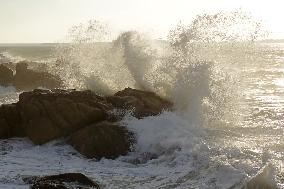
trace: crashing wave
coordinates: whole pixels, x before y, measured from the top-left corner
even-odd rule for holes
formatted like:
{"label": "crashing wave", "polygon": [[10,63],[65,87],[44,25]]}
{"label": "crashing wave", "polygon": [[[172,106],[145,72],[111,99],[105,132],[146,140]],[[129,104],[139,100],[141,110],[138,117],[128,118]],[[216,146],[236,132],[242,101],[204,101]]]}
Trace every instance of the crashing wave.
{"label": "crashing wave", "polygon": [[[114,181],[113,177],[107,181],[121,186],[127,181],[127,187],[142,185],[147,187],[150,181],[152,187],[185,188],[189,186],[196,188],[203,186],[207,188],[234,188],[247,177],[247,172],[251,173],[256,171],[257,160],[251,161],[256,155],[250,151],[246,153],[234,146],[226,147],[226,141],[214,142],[220,135],[210,136],[210,132],[220,132],[216,127],[224,125],[229,126],[235,126],[240,119],[239,102],[243,100],[241,95],[244,89],[241,72],[244,65],[256,62],[261,55],[255,45],[254,41],[263,36],[260,24],[241,12],[198,15],[190,25],[181,24],[171,30],[168,40],[160,41],[152,39],[146,35],[135,31],[128,31],[121,33],[113,42],[101,42],[109,36],[104,24],[97,22],[91,22],[74,27],[70,34],[72,43],[60,45],[56,48],[57,63],[50,65],[50,71],[60,76],[68,88],[91,89],[101,94],[109,95],[127,87],[150,90],[175,102],[175,112],[164,112],[160,115],[139,120],[132,117],[126,117],[123,121],[124,125],[136,133],[137,141],[136,151],[115,161],[110,162],[106,160],[96,163],[97,167],[106,171],[104,166],[115,165],[117,173],[127,173],[127,175]],[[265,169],[260,174],[249,181],[247,188],[275,176],[269,168]],[[236,133],[230,132],[226,133],[229,137]],[[96,166],[85,166],[89,169]],[[235,162],[234,157],[241,160]],[[133,161],[135,164],[126,164]],[[145,180],[140,180],[142,175]],[[249,163],[254,164],[250,168]],[[150,174],[152,170],[157,170]]]}

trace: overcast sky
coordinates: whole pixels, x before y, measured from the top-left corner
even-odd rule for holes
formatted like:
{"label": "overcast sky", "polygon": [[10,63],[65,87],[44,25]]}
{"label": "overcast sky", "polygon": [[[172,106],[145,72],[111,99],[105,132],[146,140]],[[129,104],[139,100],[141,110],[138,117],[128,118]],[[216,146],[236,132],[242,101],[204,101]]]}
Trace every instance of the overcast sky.
{"label": "overcast sky", "polygon": [[100,20],[107,23],[117,32],[129,29],[136,29],[151,33],[156,37],[165,37],[168,30],[180,21],[185,22],[190,22],[196,14],[207,13],[214,13],[220,11],[228,11],[240,8],[246,11],[250,11],[255,18],[262,20],[264,24],[272,33],[272,38],[284,38],[284,26],[283,22],[284,18],[284,0],[184,0],[0,0],[0,43],[57,42],[62,40],[71,26],[93,19]]}

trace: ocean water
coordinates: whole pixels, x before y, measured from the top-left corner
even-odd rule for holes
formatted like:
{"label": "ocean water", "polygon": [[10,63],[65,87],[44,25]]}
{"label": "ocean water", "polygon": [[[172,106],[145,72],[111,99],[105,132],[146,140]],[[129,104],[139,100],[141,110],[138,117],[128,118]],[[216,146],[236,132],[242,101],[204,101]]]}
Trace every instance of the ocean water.
{"label": "ocean water", "polygon": [[[100,94],[111,94],[126,87],[131,87],[153,91],[175,103],[174,112],[164,112],[157,116],[136,119],[129,114],[121,121],[122,125],[135,132],[137,141],[134,151],[115,160],[103,159],[99,161],[84,158],[62,140],[53,141],[41,146],[35,146],[27,139],[14,138],[0,141],[0,188],[29,188],[22,182],[22,177],[33,175],[41,175],[71,172],[81,172],[95,180],[104,188],[141,188],[218,189],[265,189],[284,188],[284,43],[249,43],[230,40],[215,42],[216,30],[212,40],[212,34],[192,37],[198,30],[191,26],[174,30],[168,41],[157,41],[135,32],[125,32],[112,42],[103,44],[75,42],[69,45],[54,45],[52,49],[39,46],[31,51],[35,53],[36,59],[31,58],[30,51],[25,58],[24,46],[9,48],[4,46],[6,58],[17,57],[45,62],[47,56],[59,59],[60,63],[48,62],[50,72],[61,76],[65,82],[66,88],[89,89],[96,91]],[[18,94],[13,87],[0,87],[0,104],[17,102]],[[201,18],[197,18],[198,27],[203,31],[204,21],[207,29],[212,22],[206,22]],[[235,39],[235,35],[230,32],[229,36]],[[219,18],[213,15],[210,20]],[[85,40],[86,35],[79,34]],[[38,57],[42,53],[43,59]],[[46,49],[45,54],[41,49]],[[91,31],[87,31],[88,37]]]}
{"label": "ocean water", "polygon": [[1,61],[5,63],[10,61],[15,62],[27,59],[33,61],[41,61],[45,60],[46,61],[53,57],[52,56],[54,48],[57,44],[49,44],[0,44],[0,52],[7,58],[2,57]]}

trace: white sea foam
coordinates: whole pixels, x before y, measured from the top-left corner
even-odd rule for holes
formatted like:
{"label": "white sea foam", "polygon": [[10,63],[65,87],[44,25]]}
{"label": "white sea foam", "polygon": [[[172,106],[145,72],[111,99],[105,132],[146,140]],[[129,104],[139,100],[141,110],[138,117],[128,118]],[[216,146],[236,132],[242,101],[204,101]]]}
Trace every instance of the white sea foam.
{"label": "white sea foam", "polygon": [[15,87],[11,86],[1,86],[0,84],[0,105],[2,104],[6,104],[13,103],[18,101],[18,93],[16,91]]}
{"label": "white sea foam", "polygon": [[5,52],[1,52],[2,56],[3,54],[3,58],[4,59],[0,60],[0,62],[3,61],[3,63],[7,63],[12,62],[17,63],[17,62],[25,60],[26,59],[20,56],[14,56],[10,53],[6,51]]}
{"label": "white sea foam", "polygon": [[[175,105],[173,112],[163,112],[157,116],[137,119],[128,114],[120,123],[135,133],[137,142],[131,153],[115,160],[88,160],[79,155],[62,141],[56,141],[40,146],[34,146],[26,139],[14,139],[1,141],[2,151],[0,161],[0,183],[7,188],[14,186],[22,188],[21,175],[37,175],[76,171],[84,173],[99,182],[104,188],[174,188],[235,189],[242,188],[247,182],[266,183],[277,183],[278,187],[283,188],[283,174],[279,168],[279,162],[283,161],[283,108],[281,98],[284,91],[279,88],[270,88],[271,78],[281,77],[274,71],[281,68],[280,64],[275,62],[274,52],[263,47],[259,48],[252,41],[261,35],[259,24],[251,21],[244,13],[233,12],[198,16],[190,25],[179,25],[171,31],[168,41],[156,41],[143,34],[133,31],[124,32],[111,43],[93,43],[105,37],[105,26],[98,22],[93,22],[73,28],[73,43],[69,45],[60,45],[57,49],[58,62],[49,66],[52,72],[62,77],[67,87],[80,89],[89,88],[101,94],[111,94],[126,87],[149,90],[173,101]],[[241,25],[243,30],[235,30]]]}
{"label": "white sea foam", "polygon": [[15,87],[11,86],[6,86],[8,87],[4,86],[1,86],[0,84],[0,95],[9,94],[17,92],[16,91]]}
{"label": "white sea foam", "polygon": [[202,128],[197,125],[192,124],[175,113],[171,112],[164,112],[158,116],[148,117],[140,120],[132,117],[126,117],[121,124],[125,125],[136,134],[137,144],[136,151],[139,153],[153,153],[159,156],[164,153],[177,151],[184,150],[188,151],[201,142],[202,135],[204,134]]}

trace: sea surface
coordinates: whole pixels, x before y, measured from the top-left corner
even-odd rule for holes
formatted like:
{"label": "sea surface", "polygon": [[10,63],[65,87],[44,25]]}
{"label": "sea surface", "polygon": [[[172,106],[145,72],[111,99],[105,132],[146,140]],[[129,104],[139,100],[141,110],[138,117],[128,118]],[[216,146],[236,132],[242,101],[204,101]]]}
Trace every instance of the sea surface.
{"label": "sea surface", "polygon": [[[139,55],[135,66],[128,64],[125,68],[114,65],[104,67],[107,61],[120,59],[121,56],[102,58],[103,54],[101,49],[97,49],[96,54],[101,53],[101,56],[90,56],[90,47],[80,48],[76,53],[80,56],[79,67],[83,64],[82,73],[93,68],[89,63],[98,61],[94,70],[87,75],[88,84],[84,87],[103,93],[110,90],[115,91],[127,86],[135,87],[142,75],[146,75],[143,82],[148,82],[149,89],[174,101],[176,106],[174,112],[164,112],[159,116],[143,118],[139,120],[128,115],[121,123],[136,133],[137,143],[135,150],[127,155],[114,160],[103,159],[99,161],[84,158],[62,140],[58,140],[39,146],[35,146],[27,139],[14,138],[6,140],[0,140],[0,189],[12,189],[29,188],[22,180],[24,176],[53,174],[71,172],[81,172],[99,182],[102,188],[112,189],[117,188],[153,188],[168,189],[172,188],[189,189],[237,189],[242,187],[253,178],[258,178],[259,189],[265,182],[284,189],[284,43],[260,43],[255,46],[257,53],[252,55],[237,48],[225,53],[230,54],[230,59],[219,56],[215,59],[216,63],[212,65],[214,73],[208,76],[208,69],[203,66],[188,67],[185,71],[175,76],[179,81],[179,85],[175,85],[173,91],[168,95],[165,83],[172,83],[171,79],[163,79],[171,70],[160,72],[159,67],[167,55],[161,54],[151,61],[157,62],[150,68],[143,66],[139,67],[139,63],[150,60]],[[2,63],[28,60],[40,63],[49,62],[55,58],[54,51],[57,44],[0,44],[0,51],[2,55]],[[12,86],[0,88],[0,104],[6,104],[17,102],[19,93]],[[109,79],[117,78],[124,79],[121,74],[127,68],[128,77],[132,76],[136,78],[118,87],[114,87],[117,81],[99,80],[98,77],[109,75]],[[227,72],[221,65],[230,61],[235,63],[227,71],[237,70],[230,77],[226,77],[219,72]],[[207,91],[201,88],[205,86],[212,92],[210,97],[206,98]],[[137,53],[126,51],[133,54],[128,61],[124,56],[123,62],[131,61]],[[160,44],[158,51],[162,51],[166,47]],[[225,81],[232,81],[225,85],[217,84]],[[212,82],[206,83],[212,77],[217,78]],[[145,70],[142,72],[133,72],[134,69]],[[199,109],[206,113],[199,116]],[[108,86],[107,90],[102,88],[102,84]],[[213,104],[210,111],[205,108]],[[73,89],[78,86],[69,84]],[[113,65],[122,63],[114,61]],[[118,74],[112,71],[119,70]],[[226,120],[221,123],[220,119]]]}

